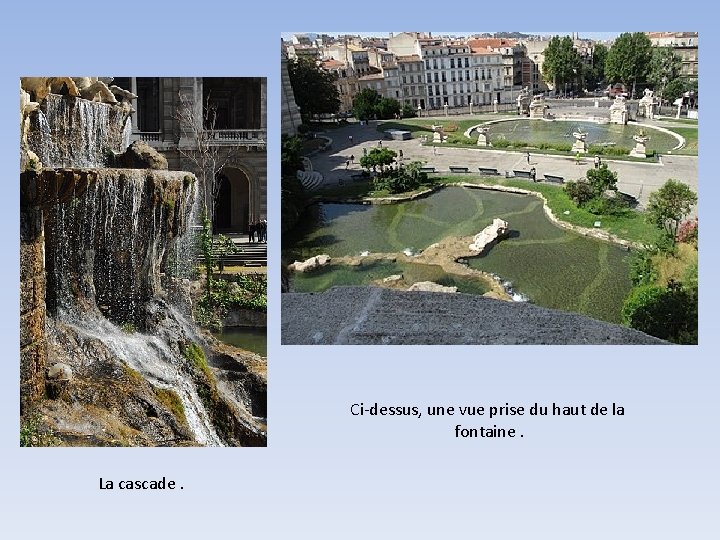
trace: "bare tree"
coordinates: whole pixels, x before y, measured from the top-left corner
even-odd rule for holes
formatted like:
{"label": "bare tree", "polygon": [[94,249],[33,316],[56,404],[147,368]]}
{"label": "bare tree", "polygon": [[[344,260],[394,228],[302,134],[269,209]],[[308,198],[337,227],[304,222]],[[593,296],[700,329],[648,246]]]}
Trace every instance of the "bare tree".
{"label": "bare tree", "polygon": [[180,125],[181,139],[185,138],[192,141],[191,145],[178,144],[178,151],[197,173],[200,182],[203,210],[203,219],[208,219],[212,223],[214,215],[214,205],[220,190],[219,174],[235,154],[237,148],[230,146],[222,146],[218,144],[219,139],[216,127],[217,114],[216,109],[210,102],[209,94],[204,103],[198,104],[191,97],[180,92],[179,96],[180,104],[175,115]]}
{"label": "bare tree", "polygon": [[[202,252],[205,270],[207,296],[211,299],[212,279],[212,271],[215,260],[215,242],[212,226],[216,202],[220,189],[219,174],[236,153],[237,147],[220,145],[216,125],[217,115],[208,95],[204,103],[195,101],[193,97],[179,92],[180,105],[177,107],[175,116],[180,128],[180,144],[178,144],[178,151],[196,173],[199,183],[202,207],[200,248]],[[190,140],[190,144],[183,144]]]}

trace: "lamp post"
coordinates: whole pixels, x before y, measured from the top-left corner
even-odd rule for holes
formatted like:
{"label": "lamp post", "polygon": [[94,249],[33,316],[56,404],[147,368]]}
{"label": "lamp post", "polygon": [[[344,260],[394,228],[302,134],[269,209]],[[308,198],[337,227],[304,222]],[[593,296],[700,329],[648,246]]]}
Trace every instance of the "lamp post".
{"label": "lamp post", "polygon": [[664,89],[665,86],[668,79],[666,76],[663,76],[661,80],[662,84],[660,95],[660,107],[662,107],[662,96]]}

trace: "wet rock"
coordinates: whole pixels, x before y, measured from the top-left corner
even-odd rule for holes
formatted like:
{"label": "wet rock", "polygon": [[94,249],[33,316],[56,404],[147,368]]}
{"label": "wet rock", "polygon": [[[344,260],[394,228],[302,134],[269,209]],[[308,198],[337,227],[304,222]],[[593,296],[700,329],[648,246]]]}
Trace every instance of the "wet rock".
{"label": "wet rock", "polygon": [[427,281],[422,282],[417,282],[411,285],[408,289],[408,291],[440,292],[443,293],[457,293],[457,287],[453,286],[444,286],[433,282]]}
{"label": "wet rock", "polygon": [[115,155],[114,165],[118,167],[136,169],[168,170],[168,164],[167,159],[156,150],[143,141],[134,141],[123,154]]}
{"label": "wet rock", "polygon": [[290,265],[290,269],[299,272],[307,272],[315,270],[329,264],[331,260],[330,256],[326,254],[322,254],[317,256],[309,258],[305,261],[296,261]]}

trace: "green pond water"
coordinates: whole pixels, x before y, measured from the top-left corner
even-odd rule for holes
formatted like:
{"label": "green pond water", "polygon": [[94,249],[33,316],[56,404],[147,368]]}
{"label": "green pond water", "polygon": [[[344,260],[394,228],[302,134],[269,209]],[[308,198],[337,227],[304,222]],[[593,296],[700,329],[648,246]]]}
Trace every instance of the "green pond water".
{"label": "green pond water", "polygon": [[264,357],[267,357],[267,333],[266,328],[242,327],[229,327],[218,333],[212,333],[216,338],[230,345],[235,346],[244,350],[254,352]]}
{"label": "green pond water", "polygon": [[[520,119],[489,124],[489,135],[491,141],[502,139],[510,141],[523,141],[531,144],[548,143],[567,143],[572,144],[575,140],[572,133],[579,129],[587,134],[586,141],[589,146],[613,146],[630,149],[636,145],[632,138],[639,131],[639,126],[610,124],[598,124],[593,122],[579,121],[548,121],[537,119]],[[672,135],[650,128],[644,128],[649,139],[646,145],[647,149],[659,152],[666,152],[677,146],[678,140]]]}
{"label": "green pond water", "polygon": [[[619,322],[622,304],[631,287],[626,249],[585,237],[553,225],[544,214],[541,201],[537,197],[484,190],[450,187],[423,199],[393,205],[317,204],[314,219],[307,219],[306,228],[286,237],[283,252],[285,260],[302,260],[325,252],[332,257],[384,252],[419,251],[449,235],[459,236],[476,234],[497,217],[509,221],[511,236],[496,245],[484,256],[470,259],[470,267],[495,274],[512,283],[513,290],[538,305],[583,313],[606,321]],[[473,280],[447,276],[439,268],[427,265],[380,262],[355,267],[332,265],[316,273],[292,275],[291,289],[300,292],[321,291],[336,285],[365,285],[393,274],[403,273],[407,282],[429,281],[458,286],[461,292],[481,294],[487,289]]]}
{"label": "green pond water", "polygon": [[458,291],[469,294],[483,294],[489,291],[488,285],[481,279],[474,279],[446,274],[441,267],[433,265],[379,261],[365,263],[359,266],[329,265],[315,272],[297,274],[293,276],[293,291],[298,292],[319,292],[337,285],[369,285],[376,281],[392,275],[402,274],[404,282],[408,285],[423,281],[431,281],[447,287],[453,286],[458,287]]}

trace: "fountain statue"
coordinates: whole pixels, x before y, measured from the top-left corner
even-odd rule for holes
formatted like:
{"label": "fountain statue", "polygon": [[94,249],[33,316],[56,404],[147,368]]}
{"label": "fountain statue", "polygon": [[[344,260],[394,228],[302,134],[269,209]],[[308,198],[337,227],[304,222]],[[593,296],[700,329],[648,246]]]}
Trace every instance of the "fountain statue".
{"label": "fountain statue", "polygon": [[537,95],[532,97],[532,101],[529,106],[529,117],[532,119],[542,119],[546,117],[546,111],[548,107],[545,103],[543,95]]}
{"label": "fountain statue", "polygon": [[478,133],[477,146],[486,147],[493,146],[489,141],[489,127],[479,127],[475,129]]}
{"label": "fountain statue", "polygon": [[531,97],[530,92],[528,87],[526,85],[521,91],[517,98],[516,97],[517,105],[518,115],[523,116],[523,115],[528,116],[530,113],[530,107]]}
{"label": "fountain statue", "polygon": [[657,104],[657,100],[654,96],[652,90],[646,88],[644,91],[644,95],[639,102],[640,110],[644,117],[648,119],[654,119],[654,111]]}
{"label": "fountain statue", "polygon": [[572,148],[572,153],[587,153],[587,143],[586,141],[587,133],[582,131],[579,126],[576,131],[572,133],[575,139]]}
{"label": "fountain statue", "polygon": [[431,128],[433,132],[433,136],[432,143],[442,143],[447,142],[447,135],[445,135],[443,125],[432,125]]}
{"label": "fountain statue", "polygon": [[644,130],[640,129],[637,134],[633,135],[633,139],[636,143],[635,147],[630,151],[630,156],[635,157],[646,158],[646,148],[645,144],[649,139]]}
{"label": "fountain statue", "polygon": [[618,95],[611,105],[610,110],[610,122],[615,124],[626,125],[628,120],[628,112],[626,100],[625,96]]}

